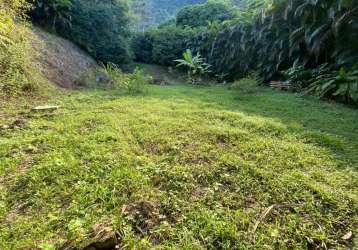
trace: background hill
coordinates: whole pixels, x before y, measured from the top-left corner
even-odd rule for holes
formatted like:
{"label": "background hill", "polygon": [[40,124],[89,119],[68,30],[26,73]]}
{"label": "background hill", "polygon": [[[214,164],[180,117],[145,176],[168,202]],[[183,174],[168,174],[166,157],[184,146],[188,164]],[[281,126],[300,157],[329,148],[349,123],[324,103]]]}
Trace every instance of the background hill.
{"label": "background hill", "polygon": [[[138,21],[134,25],[134,29],[138,31],[142,31],[150,27],[157,26],[175,17],[179,10],[186,6],[194,4],[199,4],[207,2],[207,0],[134,0],[132,6],[133,17],[134,15]],[[233,4],[239,6],[243,6],[248,0],[218,0],[213,2],[224,2]]]}
{"label": "background hill", "polygon": [[156,26],[174,17],[179,10],[184,7],[188,5],[202,3],[206,2],[206,0],[135,0],[133,6],[133,14],[137,16],[139,20],[137,24],[135,25],[135,29],[140,31],[145,29],[149,27]]}

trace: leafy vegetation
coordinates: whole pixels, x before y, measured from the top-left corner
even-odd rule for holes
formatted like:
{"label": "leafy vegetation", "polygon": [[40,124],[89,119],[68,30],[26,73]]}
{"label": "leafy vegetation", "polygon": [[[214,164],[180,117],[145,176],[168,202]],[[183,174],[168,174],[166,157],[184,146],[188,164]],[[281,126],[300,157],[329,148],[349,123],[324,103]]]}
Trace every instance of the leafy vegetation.
{"label": "leafy vegetation", "polygon": [[[309,86],[309,81],[312,79],[313,75],[313,71],[305,68],[303,64],[300,64],[296,61],[291,68],[283,72],[283,74],[285,78],[291,85],[295,91],[301,91]],[[318,74],[316,75],[319,76],[322,72],[323,74],[323,70],[327,69],[327,64],[325,64],[321,66],[321,70],[317,70]]]}
{"label": "leafy vegetation", "polygon": [[112,89],[117,89],[122,90],[123,93],[128,93],[133,95],[146,93],[147,85],[152,83],[153,79],[149,76],[145,74],[140,68],[136,67],[133,73],[129,74],[122,71],[117,65],[113,64],[108,64],[104,66],[106,75],[110,78],[108,80],[111,85]]}
{"label": "leafy vegetation", "polygon": [[135,56],[136,61],[147,63],[154,63],[161,65],[171,66],[175,66],[175,60],[181,57],[187,47],[187,40],[193,36],[195,31],[191,29],[183,29],[171,26],[160,29],[149,30],[145,32],[137,34],[133,41],[133,48]]}
{"label": "leafy vegetation", "polygon": [[344,66],[349,67],[356,62],[358,54],[358,48],[355,43],[357,31],[356,17],[357,13],[356,1],[311,1],[301,0],[299,1],[270,1],[269,5],[261,4],[254,7],[259,11],[249,11],[247,16],[243,15],[223,25],[220,32],[213,32],[209,30],[200,34],[192,42],[191,47],[195,48],[212,64],[215,71],[229,74],[232,78],[239,77],[253,69],[257,70],[268,80],[279,77],[280,71],[291,67],[296,60],[308,68],[314,68],[324,63],[334,66]]}
{"label": "leafy vegetation", "polygon": [[[202,249],[288,248],[305,249],[325,248],[332,249],[357,248],[357,238],[342,240],[343,236],[350,232],[357,235],[358,215],[358,198],[357,111],[340,106],[263,88],[254,94],[231,91],[224,87],[198,87],[187,85],[163,87],[151,85],[147,97],[123,95],[115,91],[80,91],[68,92],[51,101],[63,107],[51,114],[23,112],[27,120],[23,128],[1,130],[0,151],[0,249],[7,249],[76,247],[80,249],[116,233],[119,247],[125,249],[143,248]],[[262,214],[274,205],[273,209],[261,220]]]}
{"label": "leafy vegetation", "polygon": [[313,94],[321,98],[332,97],[332,96],[341,101],[347,103],[352,104],[358,102],[358,74],[357,65],[348,70],[343,67],[338,71],[333,70],[326,64],[321,65],[315,69],[307,69],[302,65],[294,64],[293,67],[284,72],[285,77],[291,84],[296,91],[302,91]]}
{"label": "leafy vegetation", "polygon": [[340,71],[334,71],[317,74],[311,81],[311,83],[307,92],[312,93],[320,97],[326,97],[333,96],[337,98],[346,103],[354,103],[358,101],[358,67],[356,67],[351,70],[347,71],[343,68],[340,69]]}
{"label": "leafy vegetation", "polygon": [[260,77],[255,73],[252,72],[245,77],[232,83],[229,89],[236,91],[240,94],[252,94],[260,92],[262,90],[259,86],[261,82],[260,79]]}
{"label": "leafy vegetation", "polygon": [[56,31],[56,28],[66,26],[64,27],[69,27],[72,16],[71,12],[72,8],[72,0],[35,0],[33,2],[34,6],[30,13],[33,19],[37,21],[42,25],[52,29]]}
{"label": "leafy vegetation", "polygon": [[188,71],[188,77],[189,81],[193,84],[197,84],[201,82],[202,81],[201,76],[210,72],[210,65],[205,63],[204,59],[201,57],[199,53],[198,53],[194,56],[191,51],[192,50],[187,50],[183,55],[183,59],[178,59],[174,61],[178,63],[176,67],[185,67]]}

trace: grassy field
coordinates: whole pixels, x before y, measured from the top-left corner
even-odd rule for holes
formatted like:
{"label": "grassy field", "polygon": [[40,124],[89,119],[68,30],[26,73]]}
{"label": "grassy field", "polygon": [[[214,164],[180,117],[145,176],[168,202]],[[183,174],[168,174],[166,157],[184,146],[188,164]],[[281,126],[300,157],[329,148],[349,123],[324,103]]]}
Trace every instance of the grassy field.
{"label": "grassy field", "polygon": [[222,87],[197,87],[182,85],[168,86],[151,86],[145,96],[128,96],[112,91],[74,91],[63,94],[50,101],[63,107],[52,113],[34,113],[24,109],[21,120],[9,128],[0,130],[0,249],[98,249],[113,246],[114,242],[122,249],[348,249],[358,248],[358,111],[342,106],[264,89],[257,93],[241,94]]}

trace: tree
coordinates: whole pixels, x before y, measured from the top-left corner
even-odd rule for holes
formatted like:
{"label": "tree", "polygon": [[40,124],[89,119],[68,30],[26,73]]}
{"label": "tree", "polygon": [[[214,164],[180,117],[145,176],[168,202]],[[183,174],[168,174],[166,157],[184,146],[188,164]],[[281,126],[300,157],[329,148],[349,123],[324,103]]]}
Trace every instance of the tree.
{"label": "tree", "polygon": [[41,25],[49,27],[54,30],[56,29],[56,26],[61,25],[61,26],[65,25],[69,25],[71,20],[71,14],[72,0],[35,0],[34,3],[34,8],[31,14],[32,18],[36,21],[40,23]]}

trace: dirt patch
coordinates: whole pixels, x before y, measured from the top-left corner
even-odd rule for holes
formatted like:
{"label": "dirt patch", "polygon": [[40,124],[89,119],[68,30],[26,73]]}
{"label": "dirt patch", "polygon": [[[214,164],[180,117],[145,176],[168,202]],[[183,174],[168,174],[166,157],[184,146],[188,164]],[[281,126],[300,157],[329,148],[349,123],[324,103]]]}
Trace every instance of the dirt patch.
{"label": "dirt patch", "polygon": [[105,225],[107,224],[98,223],[93,227],[88,240],[84,242],[80,243],[80,245],[74,241],[68,241],[61,247],[58,249],[65,250],[107,250],[120,249],[120,244],[121,244],[119,235],[111,229],[112,228]]}
{"label": "dirt patch", "polygon": [[63,88],[77,88],[76,83],[83,74],[97,68],[98,66],[95,60],[73,43],[67,40],[46,32],[38,28],[33,28],[33,39],[32,43],[37,53],[34,63],[41,73],[50,81]]}
{"label": "dirt patch", "polygon": [[122,213],[129,222],[134,226],[134,230],[139,234],[143,235],[159,224],[160,220],[159,206],[153,202],[147,201],[141,201],[129,204],[122,207]]}
{"label": "dirt patch", "polygon": [[16,129],[21,128],[25,126],[27,122],[27,120],[20,118],[15,120],[10,124],[8,124],[0,125],[0,131],[3,130],[12,129]]}
{"label": "dirt patch", "polygon": [[107,250],[116,249],[120,242],[116,233],[111,230],[111,228],[98,224],[93,228],[94,236],[95,241],[87,246],[87,247],[83,248],[83,250]]}

